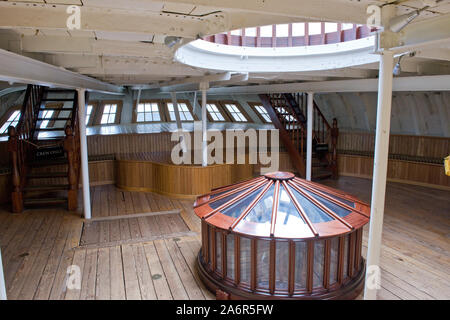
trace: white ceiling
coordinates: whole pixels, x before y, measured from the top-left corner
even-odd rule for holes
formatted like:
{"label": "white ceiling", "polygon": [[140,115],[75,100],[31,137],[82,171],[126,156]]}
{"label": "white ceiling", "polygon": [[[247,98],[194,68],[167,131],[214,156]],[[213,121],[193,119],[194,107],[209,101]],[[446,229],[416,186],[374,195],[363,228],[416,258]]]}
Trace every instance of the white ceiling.
{"label": "white ceiling", "polygon": [[[151,84],[193,76],[203,76],[217,71],[187,66],[174,61],[174,51],[163,44],[167,35],[180,36],[189,41],[197,37],[245,27],[278,23],[310,21],[327,21],[365,23],[367,4],[383,5],[388,2],[397,4],[397,13],[401,14],[425,6],[422,0],[379,1],[361,0],[268,0],[264,1],[236,0],[168,0],[164,1],[130,0],[18,0],[12,1],[0,1],[0,48],[17,53],[105,81],[120,85]],[[402,61],[404,75],[450,74],[450,42],[441,42],[432,48],[422,48],[414,58],[405,57]],[[318,81],[353,78],[360,78],[361,72],[346,68],[341,70],[301,73],[250,73],[248,81],[240,84],[277,83],[297,81]],[[68,16],[65,11],[68,5],[82,5],[81,30],[67,30],[64,23]],[[450,14],[450,1],[441,1],[421,14],[414,23]],[[367,77],[376,77],[377,63],[357,67],[366,71]]]}

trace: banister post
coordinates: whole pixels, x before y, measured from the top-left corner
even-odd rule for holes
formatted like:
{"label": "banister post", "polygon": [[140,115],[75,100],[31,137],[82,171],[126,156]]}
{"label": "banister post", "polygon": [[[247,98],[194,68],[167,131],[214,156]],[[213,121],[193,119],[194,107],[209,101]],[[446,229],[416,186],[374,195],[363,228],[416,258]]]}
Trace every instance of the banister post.
{"label": "banister post", "polygon": [[332,177],[335,179],[339,178],[338,177],[338,171],[337,150],[337,142],[339,134],[339,131],[336,118],[334,118],[332,123],[331,134],[331,144],[332,156],[331,163]]}
{"label": "banister post", "polygon": [[19,142],[16,131],[15,127],[11,126],[8,129],[9,140],[8,141],[8,151],[11,155],[11,168],[12,184],[13,188],[11,196],[12,206],[12,211],[15,213],[19,213],[23,211],[23,199],[21,187],[21,178],[19,166],[19,150],[18,146]]}
{"label": "banister post", "polygon": [[68,167],[68,174],[67,172],[69,185],[68,196],[68,210],[73,211],[77,209],[78,199],[78,193],[77,195],[78,188],[78,184],[75,166],[76,166],[75,144],[75,140],[73,132],[71,127],[68,124],[65,128],[65,132],[64,149],[67,153]]}

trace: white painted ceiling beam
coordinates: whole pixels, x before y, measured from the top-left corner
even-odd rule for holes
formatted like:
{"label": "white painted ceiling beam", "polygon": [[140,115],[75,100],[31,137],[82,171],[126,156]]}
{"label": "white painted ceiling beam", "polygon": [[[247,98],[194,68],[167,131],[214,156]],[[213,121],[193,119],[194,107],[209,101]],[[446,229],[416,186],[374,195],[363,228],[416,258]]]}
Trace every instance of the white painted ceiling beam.
{"label": "white painted ceiling beam", "polygon": [[[409,24],[401,31],[396,36],[396,41],[397,45],[389,49],[395,52],[403,52],[409,50],[413,50],[425,47],[439,46],[441,44],[450,41],[450,14],[446,14],[438,17],[424,20]],[[385,47],[382,43],[381,47]]]}
{"label": "white painted ceiling beam", "polygon": [[[317,82],[290,83],[282,84],[257,85],[249,86],[239,86],[220,88],[212,88],[208,91],[208,95],[237,94],[258,94],[269,93],[292,92],[313,92],[317,93],[334,92],[377,92],[378,79],[358,79],[356,80],[341,80]],[[426,76],[406,77],[394,78],[393,87],[393,91],[450,91],[450,75],[440,75],[436,76]]]}
{"label": "white painted ceiling beam", "polygon": [[0,49],[0,80],[17,83],[34,84],[74,89],[77,88],[85,88],[89,90],[94,91],[116,94],[122,94],[122,87],[107,83],[85,76],[39,61],[4,50]]}
{"label": "white painted ceiling beam", "polygon": [[[117,9],[81,6],[81,30],[90,31],[132,32],[178,36],[188,38],[194,38],[199,34],[213,34],[228,30],[228,21],[222,13],[203,17],[186,17],[181,15],[148,11],[141,11],[134,9],[125,10]],[[5,28],[22,28],[47,29],[54,29],[67,30],[66,21],[69,16],[66,12],[68,5],[56,4],[41,4],[15,3],[0,1],[0,27]]]}
{"label": "white painted ceiling beam", "polygon": [[[196,6],[201,6],[213,8],[219,8],[230,11],[239,11],[247,13],[263,13],[288,17],[296,17],[299,21],[304,20],[338,21],[343,22],[349,22],[366,24],[366,3],[357,1],[325,0],[285,0],[281,1],[277,0],[253,1],[247,0],[230,0],[226,1],[220,0],[164,0],[164,3],[179,4],[190,4]],[[334,8],[331,10],[324,10],[324,8]]]}
{"label": "white painted ceiling beam", "polygon": [[420,49],[417,51],[415,56],[421,58],[437,60],[450,61],[450,49],[448,48],[426,48],[424,49]]}
{"label": "white painted ceiling beam", "polygon": [[132,89],[136,90],[143,89],[157,89],[165,87],[168,88],[176,88],[176,86],[190,84],[198,84],[202,82],[226,81],[231,79],[231,72],[226,72],[224,73],[212,74],[208,75],[192,77],[188,77],[171,81],[158,83],[159,84],[141,86],[143,85],[133,87]]}
{"label": "white painted ceiling beam", "polygon": [[174,54],[168,47],[162,44],[124,41],[104,40],[97,40],[90,38],[63,36],[22,36],[21,41],[22,51],[26,52],[75,54],[87,54],[107,56],[119,56],[142,57],[150,58],[153,57],[162,57],[171,58]]}

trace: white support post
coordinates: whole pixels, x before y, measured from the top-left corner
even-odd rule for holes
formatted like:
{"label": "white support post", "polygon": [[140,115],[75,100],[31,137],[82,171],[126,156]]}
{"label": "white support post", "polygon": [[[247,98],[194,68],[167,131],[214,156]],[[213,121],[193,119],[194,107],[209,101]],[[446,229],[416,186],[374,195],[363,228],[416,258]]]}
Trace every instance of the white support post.
{"label": "white support post", "polygon": [[0,300],[7,300],[6,287],[4,276],[2,260],[1,252],[1,248],[0,250]]}
{"label": "white support post", "polygon": [[[174,110],[175,117],[177,126],[178,131],[182,131],[182,125],[177,101],[176,92],[171,92],[171,98]],[[180,136],[180,141],[183,152],[183,153],[187,152],[187,148],[186,143],[184,140],[184,136]]]}
{"label": "white support post", "polygon": [[87,146],[86,127],[86,112],[85,93],[85,89],[77,89],[78,93],[78,110],[79,120],[80,140],[81,162],[82,187],[83,189],[83,207],[84,215],[85,219],[91,219],[90,189],[89,184],[88,154]]}
{"label": "white support post", "polygon": [[136,104],[135,112],[137,112],[139,104],[140,104],[141,93],[141,89],[138,89],[137,99]]}
{"label": "white support post", "polygon": [[312,171],[312,148],[313,116],[313,94],[312,92],[308,92],[307,97],[307,141],[306,164],[306,180],[311,181]]}
{"label": "white support post", "polygon": [[376,133],[374,163],[371,205],[371,211],[367,257],[367,268],[365,281],[364,300],[375,300],[377,296],[377,291],[379,288],[380,270],[379,266],[381,246],[383,218],[384,213],[388,158],[392,95],[393,71],[394,62],[393,52],[384,50],[380,56],[378,95]]}
{"label": "white support post", "polygon": [[207,100],[207,91],[209,88],[209,82],[201,82],[200,85],[200,89],[202,92],[202,166],[205,167],[208,165],[207,148],[207,112],[206,108]]}

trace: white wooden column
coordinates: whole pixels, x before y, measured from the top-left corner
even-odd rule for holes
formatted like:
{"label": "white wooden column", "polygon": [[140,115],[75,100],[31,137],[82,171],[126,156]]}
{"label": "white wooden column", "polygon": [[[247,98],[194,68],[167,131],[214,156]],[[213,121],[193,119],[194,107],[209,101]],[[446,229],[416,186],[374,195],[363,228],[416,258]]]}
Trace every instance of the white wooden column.
{"label": "white wooden column", "polygon": [[308,92],[307,97],[307,140],[306,163],[306,179],[311,182],[312,170],[312,139],[313,133],[312,135],[313,129],[313,94],[312,92]]}
{"label": "white wooden column", "polygon": [[88,154],[87,146],[86,127],[86,112],[85,93],[85,89],[77,89],[78,93],[78,110],[79,120],[80,140],[81,162],[82,190],[83,188],[83,210],[85,219],[91,219],[90,189],[89,184]]}
{"label": "white wooden column", "polygon": [[202,166],[205,167],[208,165],[207,148],[207,112],[206,108],[207,100],[207,91],[209,88],[209,82],[201,82],[200,85],[200,89],[202,92]]}
{"label": "white wooden column", "polygon": [[381,246],[383,218],[384,212],[388,157],[392,97],[393,68],[394,64],[393,52],[384,50],[380,56],[378,92],[377,115],[375,149],[373,175],[371,206],[371,211],[367,257],[367,268],[364,295],[364,299],[369,300],[374,300],[377,296],[376,278],[380,277],[380,270],[379,266]]}
{"label": "white wooden column", "polygon": [[0,250],[0,300],[7,300],[6,289],[5,281],[4,276],[2,260],[1,249]]}

